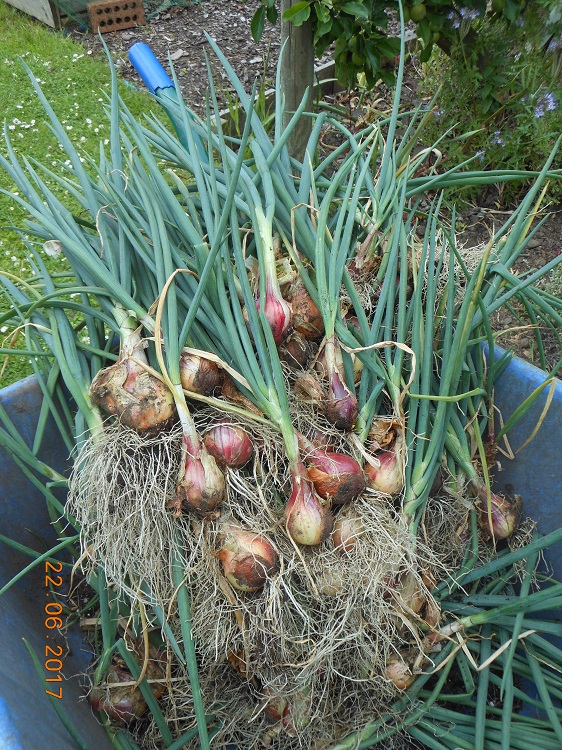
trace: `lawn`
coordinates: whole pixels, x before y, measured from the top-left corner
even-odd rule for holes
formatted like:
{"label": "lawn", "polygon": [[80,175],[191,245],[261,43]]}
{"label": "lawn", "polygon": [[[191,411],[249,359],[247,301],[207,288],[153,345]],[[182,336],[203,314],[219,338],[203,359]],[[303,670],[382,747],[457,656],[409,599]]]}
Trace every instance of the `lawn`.
{"label": "lawn", "polygon": [[[68,38],[60,31],[54,31],[0,1],[0,106],[6,130],[17,153],[40,162],[54,171],[64,170],[65,165],[61,147],[49,128],[43,108],[34,90],[23,63],[29,67],[77,147],[86,155],[98,156],[100,143],[107,142],[109,124],[104,110],[105,92],[109,92],[110,78],[107,60],[90,55],[84,47]],[[11,227],[24,227],[25,214],[5,192],[0,192],[0,267],[19,276],[26,274],[25,243]],[[0,388],[32,372],[20,358],[7,359],[0,354]],[[148,95],[122,83],[121,94],[127,105],[136,116],[155,108]],[[14,345],[12,334],[5,326],[0,326],[0,347]],[[0,191],[16,191],[7,173],[0,168]],[[64,270],[64,259],[51,257],[45,253],[45,260],[52,271]],[[0,314],[6,311],[7,301],[0,295]],[[6,142],[1,139],[0,153],[6,154]]]}

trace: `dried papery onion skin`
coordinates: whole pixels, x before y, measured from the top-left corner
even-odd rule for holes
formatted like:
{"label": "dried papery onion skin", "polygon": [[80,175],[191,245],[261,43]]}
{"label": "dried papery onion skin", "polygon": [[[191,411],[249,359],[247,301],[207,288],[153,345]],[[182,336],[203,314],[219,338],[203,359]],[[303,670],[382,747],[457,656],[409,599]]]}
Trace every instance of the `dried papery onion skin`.
{"label": "dried papery onion skin", "polygon": [[191,392],[206,396],[211,396],[220,391],[223,382],[224,372],[217,364],[209,359],[190,353],[182,352],[180,359],[180,376],[182,388]]}
{"label": "dried papery onion skin", "polygon": [[139,432],[167,428],[176,417],[176,409],[173,395],[166,385],[140,365],[128,357],[124,357],[114,364],[99,371],[94,378],[90,387],[90,400],[106,414],[118,417],[122,424]]}
{"label": "dried papery onion skin", "polygon": [[401,658],[399,656],[392,658],[387,662],[385,674],[388,679],[392,681],[397,690],[402,692],[408,689],[416,680],[416,675],[412,674],[411,670],[407,663]]}
{"label": "dried papery onion skin", "polygon": [[293,328],[306,339],[313,341],[322,337],[324,333],[324,324],[321,313],[311,297],[308,293],[302,282],[297,282],[288,292],[287,299],[292,309],[293,323]]}

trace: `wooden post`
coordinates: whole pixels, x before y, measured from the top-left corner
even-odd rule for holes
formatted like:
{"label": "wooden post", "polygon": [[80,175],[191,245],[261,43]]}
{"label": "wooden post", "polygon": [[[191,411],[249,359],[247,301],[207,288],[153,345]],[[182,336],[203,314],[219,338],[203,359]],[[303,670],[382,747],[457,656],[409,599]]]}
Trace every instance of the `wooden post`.
{"label": "wooden post", "polygon": [[[285,102],[285,113],[283,125],[286,125],[292,115],[299,105],[308,87],[308,101],[306,110],[311,111],[313,100],[312,94],[314,79],[314,50],[312,25],[309,21],[295,28],[293,23],[281,21],[281,41],[282,45],[287,41],[284,47],[281,68],[281,94]],[[312,128],[312,120],[308,118],[302,118],[293,132],[287,144],[290,155],[299,160],[303,159],[306,144]],[[299,0],[281,0],[281,15],[289,8]]]}

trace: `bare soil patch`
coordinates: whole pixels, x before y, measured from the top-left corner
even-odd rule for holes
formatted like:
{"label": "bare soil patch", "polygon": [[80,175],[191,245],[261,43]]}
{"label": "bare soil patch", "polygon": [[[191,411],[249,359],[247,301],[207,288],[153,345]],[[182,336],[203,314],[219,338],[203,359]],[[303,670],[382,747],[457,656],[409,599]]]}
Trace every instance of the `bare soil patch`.
{"label": "bare soil patch", "polygon": [[[205,38],[205,31],[215,40],[234,68],[244,85],[251,91],[255,78],[273,81],[280,48],[280,35],[279,26],[266,25],[262,38],[257,44],[251,37],[250,23],[254,13],[261,4],[261,0],[205,0],[185,8],[176,5],[148,20],[147,25],[128,30],[106,33],[103,38],[118,68],[126,80],[144,91],[144,85],[128,59],[128,50],[137,42],[147,43],[169,73],[171,59],[183,95],[190,108],[201,114],[205,109],[205,96],[208,82],[207,57],[211,66],[221,105],[227,107],[228,100],[226,94],[230,89],[226,82],[226,76]],[[72,30],[71,34],[94,52],[103,54],[103,48],[98,36],[83,30]]]}

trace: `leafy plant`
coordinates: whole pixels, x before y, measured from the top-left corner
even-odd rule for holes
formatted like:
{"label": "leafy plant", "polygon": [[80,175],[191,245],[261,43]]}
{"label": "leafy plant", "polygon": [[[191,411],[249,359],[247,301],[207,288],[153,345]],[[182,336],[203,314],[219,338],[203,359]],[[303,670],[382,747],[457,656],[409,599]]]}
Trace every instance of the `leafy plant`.
{"label": "leafy plant", "polygon": [[[399,0],[302,0],[288,7],[282,18],[298,26],[308,21],[312,24],[314,49],[320,57],[331,44],[335,44],[334,57],[337,77],[342,84],[351,87],[356,85],[358,74],[364,74],[367,87],[373,87],[380,78],[391,85],[394,81],[394,73],[387,64],[399,53],[399,41],[388,33],[388,22],[399,7]],[[526,4],[526,0],[493,0],[490,6],[485,0],[466,0],[462,3],[454,2],[410,0],[403,4],[404,20],[415,22],[417,36],[423,42],[422,61],[428,60],[435,44],[448,54],[460,42],[469,47],[476,41],[478,24],[483,20],[503,20],[510,24],[517,20]],[[257,41],[261,38],[266,20],[274,24],[279,19],[274,0],[262,0],[263,5],[258,8],[251,22],[252,37]],[[533,1],[529,6],[537,4]]]}
{"label": "leafy plant", "polygon": [[[449,56],[437,55],[423,68],[422,91],[429,99],[438,88],[438,96],[428,128],[428,137],[432,142],[445,132],[450,133],[441,145],[446,161],[454,162],[475,154],[477,163],[486,169],[500,164],[506,168],[534,169],[544,161],[554,140],[562,129],[562,86],[556,71],[558,67],[557,53],[560,24],[547,23],[546,8],[541,15],[526,14],[516,26],[505,22],[483,25],[474,43],[468,48],[463,44],[456,45]],[[502,194],[505,201],[514,198],[518,189],[512,187]]]}

